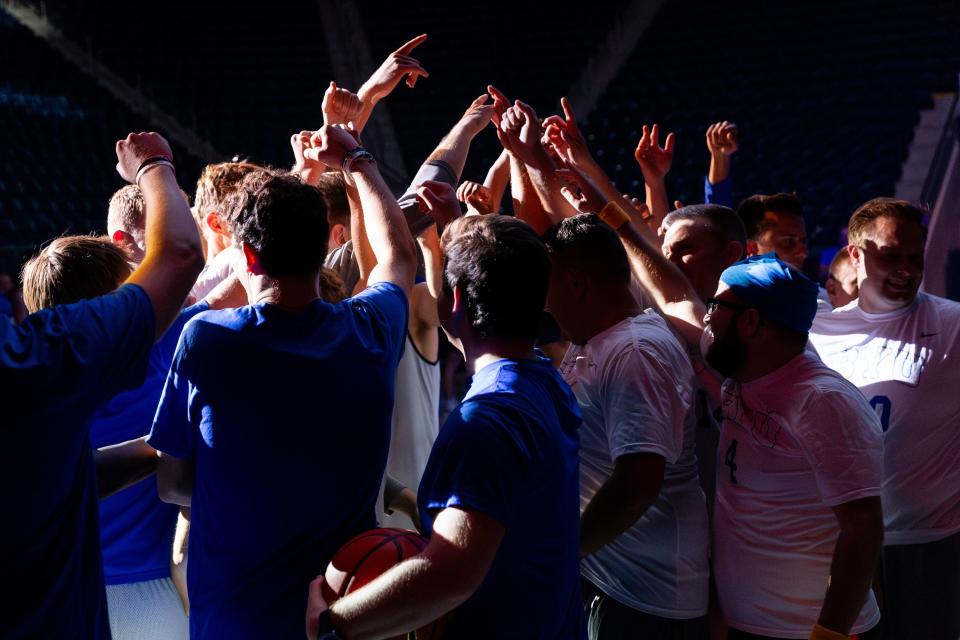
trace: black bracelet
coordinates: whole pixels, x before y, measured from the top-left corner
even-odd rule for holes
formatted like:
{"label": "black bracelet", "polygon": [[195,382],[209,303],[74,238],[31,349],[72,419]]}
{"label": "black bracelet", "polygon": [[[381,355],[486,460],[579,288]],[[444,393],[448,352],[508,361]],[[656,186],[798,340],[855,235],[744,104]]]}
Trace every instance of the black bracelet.
{"label": "black bracelet", "polygon": [[138,168],[137,173],[140,173],[146,166],[160,162],[166,162],[172,164],[172,159],[168,157],[164,156],[154,156],[144,161]]}
{"label": "black bracelet", "polygon": [[339,636],[333,626],[330,610],[326,609],[318,616],[318,640],[342,640],[341,636]]}

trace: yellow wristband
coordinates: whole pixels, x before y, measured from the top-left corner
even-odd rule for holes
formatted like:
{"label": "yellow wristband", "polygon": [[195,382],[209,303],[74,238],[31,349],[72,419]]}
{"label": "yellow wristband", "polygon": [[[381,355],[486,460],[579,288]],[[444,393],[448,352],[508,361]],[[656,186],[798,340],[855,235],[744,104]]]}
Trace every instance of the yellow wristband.
{"label": "yellow wristband", "polygon": [[809,636],[809,640],[848,640],[849,636],[846,634],[840,633],[826,628],[818,624],[815,624]]}
{"label": "yellow wristband", "polygon": [[605,223],[616,230],[631,220],[629,216],[615,201],[609,201],[598,213],[598,217]]}

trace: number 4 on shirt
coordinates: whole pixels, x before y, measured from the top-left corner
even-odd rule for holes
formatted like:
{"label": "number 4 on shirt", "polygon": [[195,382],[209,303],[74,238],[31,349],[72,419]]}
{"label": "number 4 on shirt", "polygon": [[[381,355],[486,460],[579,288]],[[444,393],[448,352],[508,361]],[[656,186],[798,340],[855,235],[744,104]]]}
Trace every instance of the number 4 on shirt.
{"label": "number 4 on shirt", "polygon": [[876,395],[868,402],[877,414],[881,423],[882,431],[885,432],[888,430],[892,404],[889,397],[881,395]]}
{"label": "number 4 on shirt", "polygon": [[738,442],[735,438],[729,446],[724,457],[724,464],[729,467],[729,476],[732,483],[737,484],[736,471],[738,466],[735,462],[736,453],[737,451]]}

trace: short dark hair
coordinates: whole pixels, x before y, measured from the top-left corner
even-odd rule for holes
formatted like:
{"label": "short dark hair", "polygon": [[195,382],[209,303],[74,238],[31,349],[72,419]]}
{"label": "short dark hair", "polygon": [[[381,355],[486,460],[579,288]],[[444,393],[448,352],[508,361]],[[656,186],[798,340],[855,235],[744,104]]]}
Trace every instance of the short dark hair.
{"label": "short dark hair", "polygon": [[630,281],[630,269],[628,257],[617,233],[594,214],[578,214],[550,227],[542,237],[549,254],[555,259],[566,265],[575,267],[597,281],[628,285]]}
{"label": "short dark hair", "polygon": [[460,289],[471,326],[485,336],[504,339],[517,338],[535,339],[546,300],[550,268],[550,261],[542,241],[528,224],[513,217],[493,214],[459,218],[445,228],[441,241],[444,259],[443,282],[445,290],[450,294],[455,287]]}
{"label": "short dark hair", "polygon": [[24,303],[31,313],[60,304],[68,304],[100,296],[115,290],[121,282],[129,277],[132,271],[127,254],[107,237],[87,236],[63,236],[55,239],[25,264],[22,274]]}
{"label": "short dark hair", "polygon": [[792,193],[778,193],[773,195],[756,194],[747,198],[741,202],[737,210],[737,214],[741,219],[745,228],[747,239],[757,241],[766,227],[764,221],[766,212],[770,212],[803,217],[802,205],[798,196]]}
{"label": "short dark hair", "polygon": [[712,204],[699,204],[686,206],[669,213],[663,220],[663,228],[668,228],[678,221],[683,220],[704,221],[723,243],[739,242],[745,253],[747,236],[744,224],[740,216],[730,208],[724,206]]}
{"label": "short dark hair", "polygon": [[230,213],[235,241],[248,244],[257,251],[264,270],[268,276],[276,278],[308,276],[316,272],[324,262],[328,229],[326,206],[323,197],[315,187],[305,184],[297,176],[257,169],[245,176],[229,202]]}
{"label": "short dark hair", "polygon": [[920,229],[925,241],[927,232],[924,220],[926,213],[920,208],[907,201],[888,197],[879,197],[870,200],[860,206],[852,215],[848,224],[848,242],[853,245],[860,246],[868,232],[878,218],[888,217],[915,223]]}

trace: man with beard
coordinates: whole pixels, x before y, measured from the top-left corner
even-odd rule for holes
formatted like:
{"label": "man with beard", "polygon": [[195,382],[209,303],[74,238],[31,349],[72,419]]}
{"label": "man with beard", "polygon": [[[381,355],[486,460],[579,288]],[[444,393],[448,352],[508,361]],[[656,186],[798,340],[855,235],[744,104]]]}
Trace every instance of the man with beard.
{"label": "man with beard", "polygon": [[565,195],[581,212],[594,212],[617,231],[629,254],[634,272],[662,312],[691,343],[703,339],[708,363],[726,378],[721,389],[723,416],[714,538],[714,567],[721,608],[730,626],[729,638],[846,638],[848,633],[861,633],[876,625],[880,616],[870,585],[883,534],[879,494],[881,477],[881,434],[877,418],[854,388],[804,347],[817,307],[817,287],[794,268],[769,254],[737,263],[723,272],[716,294],[707,301],[707,315],[690,283],[654,246],[651,233],[632,224],[627,213],[602,195],[610,185],[598,189],[590,179],[572,170],[581,192],[565,189]]}

